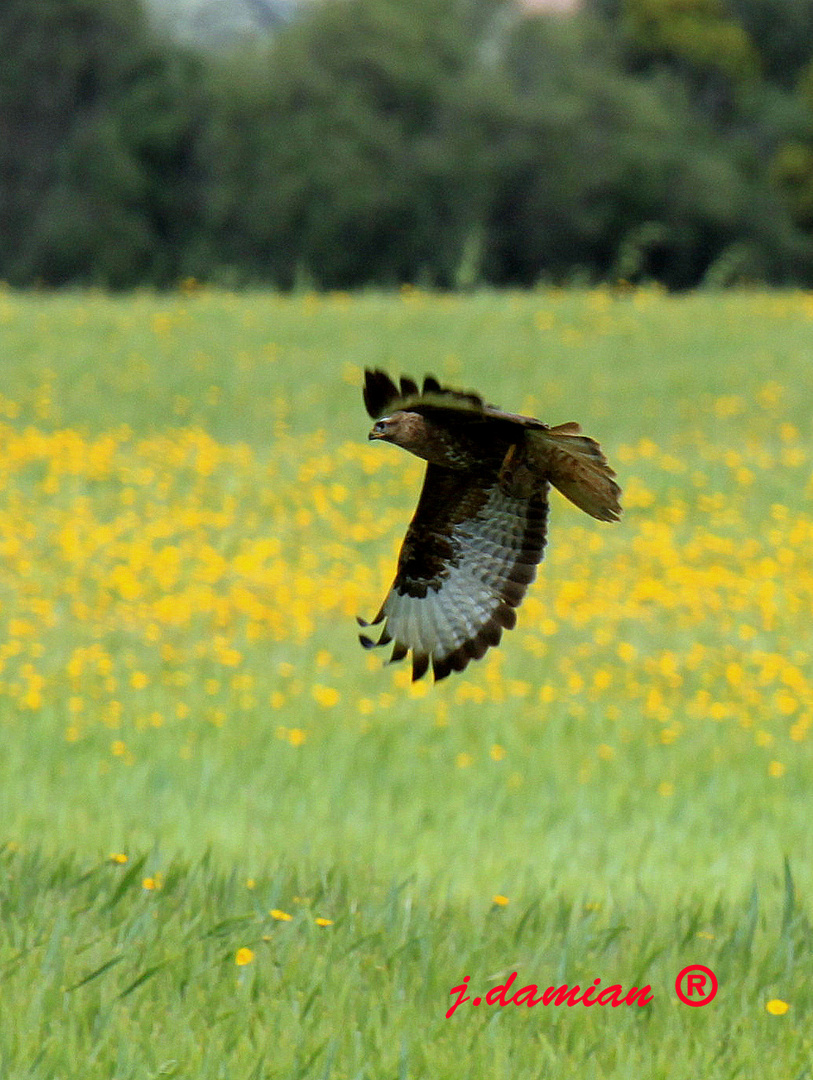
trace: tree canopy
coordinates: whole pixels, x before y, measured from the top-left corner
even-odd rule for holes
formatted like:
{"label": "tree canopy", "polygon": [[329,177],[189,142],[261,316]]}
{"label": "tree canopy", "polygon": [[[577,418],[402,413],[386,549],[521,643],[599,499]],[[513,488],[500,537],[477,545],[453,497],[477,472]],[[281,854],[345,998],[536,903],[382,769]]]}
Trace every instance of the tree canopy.
{"label": "tree canopy", "polygon": [[446,288],[548,281],[656,279],[673,288],[740,281],[813,282],[813,0],[593,0],[575,17],[532,16],[507,0],[339,0],[306,6],[271,37],[244,39],[229,52],[195,51],[155,32],[136,0],[6,0],[0,14],[0,216],[0,276],[14,284],[170,285],[187,276],[222,282],[329,288],[417,283]]}

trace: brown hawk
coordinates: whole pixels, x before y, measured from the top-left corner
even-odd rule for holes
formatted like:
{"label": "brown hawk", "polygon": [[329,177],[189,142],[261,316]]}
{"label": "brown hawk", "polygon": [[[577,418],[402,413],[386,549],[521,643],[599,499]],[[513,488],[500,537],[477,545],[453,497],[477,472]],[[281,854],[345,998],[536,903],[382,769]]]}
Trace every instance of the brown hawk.
{"label": "brown hawk", "polygon": [[[367,370],[363,395],[368,414],[376,421],[368,438],[393,442],[428,462],[418,504],[401,548],[395,580],[372,625],[385,621],[379,641],[359,635],[364,648],[395,643],[390,661],[401,660],[412,650],[412,680],[422,678],[431,663],[436,681],[464,668],[500,641],[503,629],[514,628],[518,607],[544,553],[550,483],[587,514],[606,522],[620,519],[619,488],[596,440],[580,434],[580,425],[570,422],[552,428],[535,419],[505,412],[484,403],[477,394],[444,388],[429,375],[420,389],[412,379],[401,378],[399,387],[384,372]],[[371,625],[359,617],[362,628]]]}

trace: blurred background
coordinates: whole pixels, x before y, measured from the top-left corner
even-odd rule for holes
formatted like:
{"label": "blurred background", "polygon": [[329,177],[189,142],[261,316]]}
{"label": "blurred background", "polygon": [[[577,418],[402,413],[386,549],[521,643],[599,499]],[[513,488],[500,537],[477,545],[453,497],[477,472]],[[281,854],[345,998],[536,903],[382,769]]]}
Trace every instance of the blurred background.
{"label": "blurred background", "polygon": [[[0,0],[0,976],[2,1080],[224,1080],[470,1080],[509,1076],[577,1080],[813,1076],[813,832],[813,411],[813,0],[149,0]],[[366,367],[474,388],[499,405],[555,424],[575,420],[600,441],[623,486],[624,520],[605,528],[553,493],[548,557],[501,648],[437,686],[360,649],[354,616],[372,617],[388,590],[424,471],[418,458],[370,442],[361,393]],[[462,1008],[447,1022],[450,990],[468,975],[478,996],[516,971],[519,985],[652,985],[656,1004],[647,1010]],[[677,974],[697,962],[714,970],[721,991],[710,1009],[684,1008],[673,993]]]}
{"label": "blurred background", "polygon": [[440,288],[652,280],[677,290],[700,284],[813,284],[813,4],[808,0],[212,0],[7,0],[0,7],[0,278],[13,285],[169,286],[189,278],[226,286],[249,284],[326,289],[412,284]]}

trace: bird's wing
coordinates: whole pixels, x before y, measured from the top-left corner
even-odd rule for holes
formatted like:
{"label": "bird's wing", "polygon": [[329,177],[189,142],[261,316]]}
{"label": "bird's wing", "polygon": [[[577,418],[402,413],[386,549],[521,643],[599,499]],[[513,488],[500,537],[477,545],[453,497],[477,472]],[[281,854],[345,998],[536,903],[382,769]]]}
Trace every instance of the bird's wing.
{"label": "bird's wing", "polygon": [[384,371],[367,369],[365,373],[364,402],[369,415],[376,420],[397,410],[415,411],[428,416],[443,414],[455,414],[457,420],[500,420],[526,427],[546,429],[546,425],[533,418],[505,412],[491,405],[486,404],[479,395],[471,391],[463,391],[441,386],[433,376],[427,374],[421,388],[410,378],[402,377],[398,386]]}
{"label": "bird's wing", "polygon": [[515,608],[519,605],[543,555],[546,535],[547,484],[541,485],[531,497],[521,497],[502,491],[497,474],[477,475],[428,464],[420,499],[402,546],[395,581],[373,623],[385,622],[378,643],[361,634],[364,647],[394,643],[392,660],[401,660],[412,650],[412,680],[423,677],[431,661],[435,680],[464,669],[471,659],[480,659],[489,647],[499,644],[503,629],[512,629],[516,620]]}

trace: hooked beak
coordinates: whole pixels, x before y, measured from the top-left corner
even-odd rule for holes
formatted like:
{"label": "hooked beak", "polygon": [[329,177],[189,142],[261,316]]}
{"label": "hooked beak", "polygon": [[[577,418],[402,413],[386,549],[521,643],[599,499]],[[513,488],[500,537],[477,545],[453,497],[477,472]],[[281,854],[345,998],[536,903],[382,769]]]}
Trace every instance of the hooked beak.
{"label": "hooked beak", "polygon": [[368,435],[368,440],[382,439],[385,434],[385,425],[380,421],[373,426]]}

